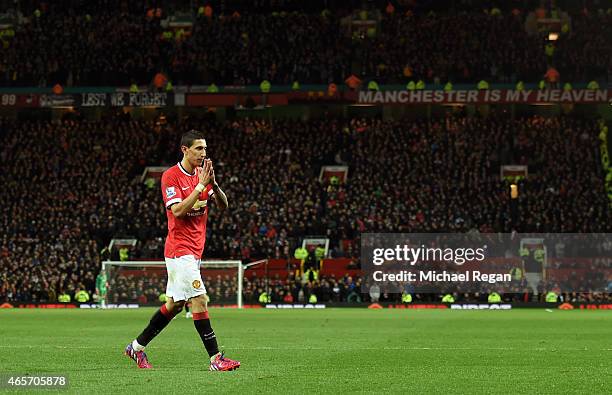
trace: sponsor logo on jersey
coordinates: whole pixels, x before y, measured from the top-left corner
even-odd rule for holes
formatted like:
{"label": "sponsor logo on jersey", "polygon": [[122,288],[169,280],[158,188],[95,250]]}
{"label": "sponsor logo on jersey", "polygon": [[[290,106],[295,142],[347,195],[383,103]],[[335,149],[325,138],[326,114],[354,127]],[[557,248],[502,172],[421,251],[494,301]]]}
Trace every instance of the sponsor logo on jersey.
{"label": "sponsor logo on jersey", "polygon": [[207,200],[197,200],[193,207],[191,208],[195,211],[199,211],[202,208],[207,206]]}

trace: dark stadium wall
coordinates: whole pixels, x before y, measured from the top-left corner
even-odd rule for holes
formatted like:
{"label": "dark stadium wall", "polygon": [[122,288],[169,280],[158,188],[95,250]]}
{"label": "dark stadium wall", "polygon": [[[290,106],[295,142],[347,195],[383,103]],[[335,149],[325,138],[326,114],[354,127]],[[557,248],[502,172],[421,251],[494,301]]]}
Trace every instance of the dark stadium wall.
{"label": "dark stadium wall", "polygon": [[128,114],[131,119],[154,120],[162,114],[170,119],[197,118],[208,118],[223,122],[228,120],[249,118],[254,119],[318,119],[330,117],[337,118],[373,117],[388,120],[397,119],[414,120],[418,119],[441,118],[448,115],[485,117],[490,116],[528,116],[537,115],[548,117],[563,115],[578,116],[590,119],[602,118],[607,121],[612,121],[612,104],[586,104],[564,105],[551,104],[541,105],[526,104],[472,105],[365,105],[327,104],[272,106],[259,109],[238,109],[234,107],[173,107],[157,108],[153,107],[139,108],[68,107],[52,108],[13,108],[0,106],[0,117],[7,119],[36,120],[56,120],[70,118],[93,120],[100,120],[119,111]]}

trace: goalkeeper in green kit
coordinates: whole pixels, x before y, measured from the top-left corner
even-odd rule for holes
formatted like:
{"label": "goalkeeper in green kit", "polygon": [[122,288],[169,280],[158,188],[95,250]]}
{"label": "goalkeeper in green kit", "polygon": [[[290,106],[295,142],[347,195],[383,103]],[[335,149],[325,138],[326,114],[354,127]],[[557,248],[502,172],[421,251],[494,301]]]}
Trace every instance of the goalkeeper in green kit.
{"label": "goalkeeper in green kit", "polygon": [[97,297],[98,303],[101,308],[106,308],[106,298],[107,292],[109,288],[109,284],[108,284],[106,272],[100,271],[96,278],[96,285],[95,294]]}

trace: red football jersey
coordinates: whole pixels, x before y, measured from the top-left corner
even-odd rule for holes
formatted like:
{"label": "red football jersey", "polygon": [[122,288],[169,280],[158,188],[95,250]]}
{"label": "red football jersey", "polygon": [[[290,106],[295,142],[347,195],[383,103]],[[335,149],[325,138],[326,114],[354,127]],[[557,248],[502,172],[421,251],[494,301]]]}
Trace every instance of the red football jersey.
{"label": "red football jersey", "polygon": [[199,183],[197,173],[190,174],[178,163],[164,172],[161,179],[161,188],[168,221],[168,234],[165,245],[165,256],[171,258],[187,255],[194,255],[198,260],[202,257],[205,244],[207,215],[208,211],[207,200],[214,194],[210,184],[203,190],[195,204],[184,217],[179,218],[175,217],[171,210],[171,205],[178,203],[187,198]]}

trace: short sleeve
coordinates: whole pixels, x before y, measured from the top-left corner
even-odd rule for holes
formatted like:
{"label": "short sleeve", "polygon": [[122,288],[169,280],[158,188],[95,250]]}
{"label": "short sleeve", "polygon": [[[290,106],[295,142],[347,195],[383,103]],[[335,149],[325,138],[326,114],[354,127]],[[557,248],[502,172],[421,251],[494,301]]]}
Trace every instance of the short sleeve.
{"label": "short sleeve", "polygon": [[177,177],[170,176],[165,172],[162,177],[161,183],[161,187],[162,195],[165,207],[168,209],[174,204],[179,203],[183,200],[182,195],[182,191],[176,178]]}

